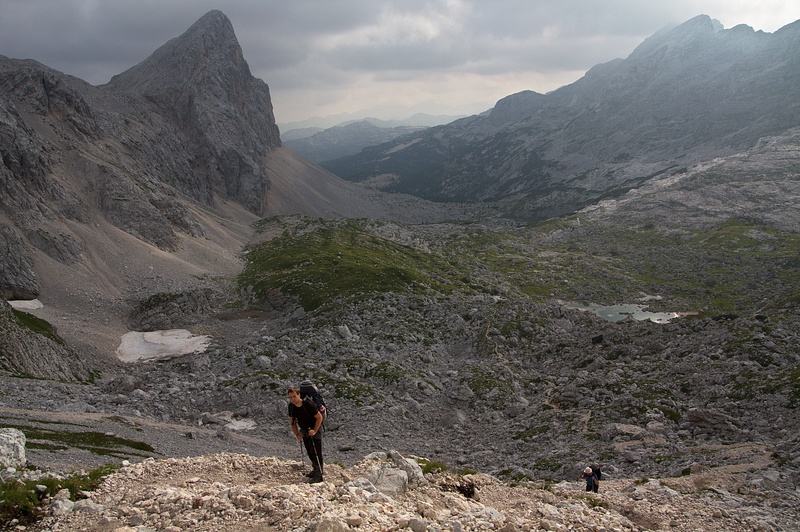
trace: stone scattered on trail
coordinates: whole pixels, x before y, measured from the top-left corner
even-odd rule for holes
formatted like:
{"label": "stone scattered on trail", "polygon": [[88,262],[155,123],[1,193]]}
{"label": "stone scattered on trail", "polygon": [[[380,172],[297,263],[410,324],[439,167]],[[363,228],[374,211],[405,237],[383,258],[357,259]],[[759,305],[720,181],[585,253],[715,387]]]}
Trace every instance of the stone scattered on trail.
{"label": "stone scattered on trail", "polygon": [[[424,485],[409,485],[388,495],[367,478],[375,472],[396,472],[400,478],[407,475],[395,465],[406,458],[395,451],[375,453],[348,468],[333,464],[326,466],[325,483],[308,484],[296,462],[237,454],[222,454],[128,463],[104,479],[99,488],[72,504],[64,492],[48,500],[51,515],[38,524],[36,530],[124,530],[131,526],[157,530],[237,531],[242,530],[311,530],[342,531],[357,527],[361,530],[558,530],[672,530],[678,532],[701,530],[790,530],[800,515],[800,501],[777,472],[767,470],[757,475],[730,473],[720,469],[679,477],[641,481],[626,479],[604,480],[599,494],[585,494],[581,482],[565,482],[555,485],[529,481],[506,483],[488,475],[441,472],[425,475]],[[769,510],[773,505],[780,505],[780,514]]]}

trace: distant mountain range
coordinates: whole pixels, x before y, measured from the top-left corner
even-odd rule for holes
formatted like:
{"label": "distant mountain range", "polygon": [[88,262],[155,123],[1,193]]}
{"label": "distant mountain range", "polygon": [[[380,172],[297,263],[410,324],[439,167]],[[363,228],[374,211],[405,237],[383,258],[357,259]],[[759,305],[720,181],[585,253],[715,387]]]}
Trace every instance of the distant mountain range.
{"label": "distant mountain range", "polygon": [[760,137],[778,134],[800,124],[800,20],[769,34],[742,25],[726,30],[716,21],[703,14],[673,29],[662,30],[646,40],[627,57],[596,66],[578,81],[547,94],[525,91],[504,98],[486,115],[469,117],[365,149],[360,153],[322,164],[327,170],[351,181],[372,182],[385,191],[411,193],[434,201],[501,202],[509,212],[531,220],[572,212],[603,198],[616,196],[658,177],[678,173],[693,163],[734,153],[754,145]]}
{"label": "distant mountain range", "polygon": [[[322,117],[316,117],[305,120],[278,124],[281,130],[283,139],[299,138],[291,132],[299,130],[312,130],[316,132],[333,127],[348,125],[355,122],[366,121],[380,127],[417,126],[425,126],[429,127],[448,123],[460,118],[485,111],[490,106],[480,107],[473,105],[456,108],[450,108],[442,109],[442,113],[432,114],[421,112],[402,114],[394,114],[395,118],[387,119],[376,118],[369,110],[350,113],[343,113]],[[396,118],[402,115],[406,118]],[[383,111],[379,108],[374,111]]]}
{"label": "distant mountain range", "polygon": [[327,129],[316,127],[293,129],[280,134],[284,145],[311,161],[317,163],[356,154],[363,148],[390,141],[400,136],[434,126],[449,123],[464,116],[432,115],[419,113],[403,120],[384,120],[373,118],[347,121]]}
{"label": "distant mountain range", "polygon": [[393,140],[398,137],[426,129],[422,126],[403,126],[385,127],[374,125],[371,121],[364,120],[323,130],[306,137],[288,140],[284,139],[283,144],[307,159],[316,163],[356,154],[366,147],[384,143]]}

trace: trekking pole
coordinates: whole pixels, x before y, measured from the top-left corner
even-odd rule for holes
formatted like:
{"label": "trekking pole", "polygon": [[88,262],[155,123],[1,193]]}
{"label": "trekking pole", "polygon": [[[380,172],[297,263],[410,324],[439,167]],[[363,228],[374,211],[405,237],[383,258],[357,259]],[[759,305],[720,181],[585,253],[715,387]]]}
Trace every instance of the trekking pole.
{"label": "trekking pole", "polygon": [[315,443],[312,438],[312,440],[311,444],[314,451],[314,455],[317,462],[317,467],[319,468],[320,478],[322,478],[323,474],[321,462],[320,462]]}

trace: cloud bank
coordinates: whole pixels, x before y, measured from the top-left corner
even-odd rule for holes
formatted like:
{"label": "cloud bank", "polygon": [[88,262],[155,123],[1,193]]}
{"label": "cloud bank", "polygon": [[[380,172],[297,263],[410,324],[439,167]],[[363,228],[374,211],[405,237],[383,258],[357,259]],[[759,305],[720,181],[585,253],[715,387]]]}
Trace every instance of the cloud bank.
{"label": "cloud bank", "polygon": [[211,9],[221,9],[231,20],[252,73],[269,84],[279,124],[319,116],[360,111],[381,118],[398,118],[416,112],[447,114],[480,112],[492,106],[500,98],[525,89],[544,93],[576,80],[594,65],[627,56],[641,41],[666,26],[677,24],[705,13],[729,28],[742,23],[770,33],[800,18],[800,3],[795,0],[673,0],[669,2],[642,2],[638,0],[493,0],[335,0],[229,0],[222,5],[213,0],[0,0],[0,54],[16,58],[30,58],[98,85],[149,56],[159,46],[182,33],[194,22]]}

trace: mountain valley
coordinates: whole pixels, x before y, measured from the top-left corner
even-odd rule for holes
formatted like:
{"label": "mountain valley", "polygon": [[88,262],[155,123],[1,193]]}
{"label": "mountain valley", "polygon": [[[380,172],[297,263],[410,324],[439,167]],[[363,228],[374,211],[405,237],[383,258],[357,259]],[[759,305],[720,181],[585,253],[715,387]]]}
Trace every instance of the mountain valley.
{"label": "mountain valley", "polygon": [[[401,518],[377,503],[358,520],[337,506],[340,521],[363,527],[412,526],[407,513],[418,512],[432,528],[452,519],[443,513],[454,484],[477,482],[485,489],[485,505],[500,508],[505,518],[471,505],[468,529],[527,530],[534,523],[569,523],[577,529],[702,529],[710,525],[788,531],[800,520],[800,131],[796,53],[780,63],[786,83],[772,88],[781,98],[750,106],[746,96],[770,80],[750,71],[744,76],[740,118],[723,97],[704,131],[691,101],[683,108],[652,89],[674,72],[665,70],[643,88],[641,70],[671,63],[670,50],[690,42],[720,50],[742,38],[765,55],[796,44],[798,22],[768,36],[741,28],[721,30],[706,16],[645,41],[628,59],[597,66],[582,81],[547,95],[517,94],[503,100],[487,115],[469,117],[367,149],[324,169],[282,146],[265,83],[251,77],[227,17],[215,10],[138,65],[98,88],[34,62],[0,57],[0,266],[4,300],[41,302],[42,307],[23,311],[0,300],[0,423],[25,432],[30,466],[60,472],[130,461],[112,477],[118,489],[136,491],[133,479],[148,479],[153,502],[177,486],[158,468],[197,468],[175,481],[188,490],[224,469],[248,500],[280,500],[276,491],[326,490],[318,507],[298,511],[322,531],[323,505],[344,502],[338,489],[366,474],[365,457],[375,452],[413,456],[442,470],[406,497]],[[308,377],[318,383],[330,408],[324,443],[331,485],[279,487],[299,482],[298,447],[286,420],[286,389]],[[115,355],[123,333],[184,330],[211,338],[205,351],[126,364]],[[190,527],[191,519],[176,509],[112,514],[113,493],[105,492],[106,510],[90,526]],[[613,322],[571,306],[635,304],[674,315],[666,324],[628,318]],[[610,493],[593,498],[569,487],[586,465],[601,465]],[[635,112],[655,101],[670,119],[631,126]],[[274,530],[292,530],[292,511],[274,504]],[[631,108],[620,114],[614,84],[624,85]],[[67,531],[83,517],[69,515],[46,526]],[[197,42],[218,68],[198,68]],[[225,529],[210,517],[193,523],[196,530]],[[499,493],[513,494],[527,519],[512,520],[516,508]],[[532,490],[535,507],[523,506],[524,490]],[[698,515],[680,517],[682,501]],[[230,486],[213,493],[233,501]],[[713,59],[698,52],[697,65]]]}

